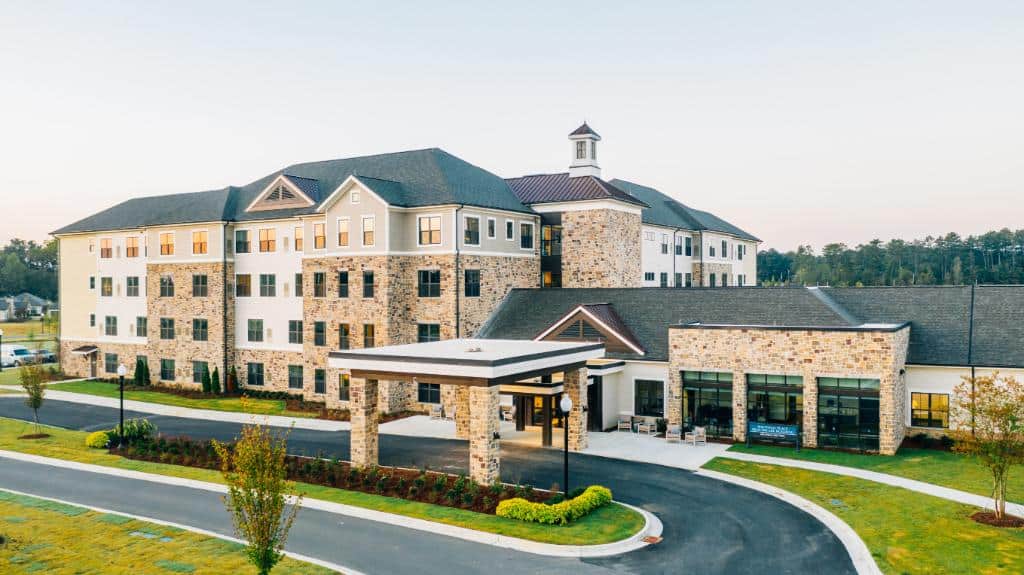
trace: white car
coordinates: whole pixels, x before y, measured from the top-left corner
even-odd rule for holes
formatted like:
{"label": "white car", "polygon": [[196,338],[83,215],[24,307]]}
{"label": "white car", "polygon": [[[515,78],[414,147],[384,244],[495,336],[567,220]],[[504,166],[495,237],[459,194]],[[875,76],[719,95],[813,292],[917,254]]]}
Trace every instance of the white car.
{"label": "white car", "polygon": [[29,349],[24,346],[18,345],[4,345],[0,347],[0,364],[4,367],[17,367],[35,362],[35,357]]}

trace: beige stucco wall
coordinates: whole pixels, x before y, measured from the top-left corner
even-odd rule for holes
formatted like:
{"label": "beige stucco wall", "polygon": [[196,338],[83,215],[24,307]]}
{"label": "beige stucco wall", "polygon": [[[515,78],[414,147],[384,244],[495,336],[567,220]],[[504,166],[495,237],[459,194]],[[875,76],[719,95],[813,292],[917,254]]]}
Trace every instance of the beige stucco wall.
{"label": "beige stucco wall", "polygon": [[60,337],[68,339],[91,339],[97,336],[97,328],[89,326],[89,314],[94,313],[96,305],[96,292],[89,289],[89,277],[95,275],[99,244],[95,243],[95,252],[89,253],[90,241],[95,241],[94,235],[82,235],[64,236],[59,238],[59,305],[61,312]]}
{"label": "beige stucco wall", "polygon": [[[148,251],[148,262],[153,263],[178,263],[210,261],[215,260],[220,261],[223,256],[223,224],[214,222],[198,224],[154,227],[145,229],[146,244]],[[207,252],[203,254],[193,254],[192,232],[207,231]],[[165,256],[160,254],[160,235],[166,233],[173,233],[175,238],[174,254]]]}

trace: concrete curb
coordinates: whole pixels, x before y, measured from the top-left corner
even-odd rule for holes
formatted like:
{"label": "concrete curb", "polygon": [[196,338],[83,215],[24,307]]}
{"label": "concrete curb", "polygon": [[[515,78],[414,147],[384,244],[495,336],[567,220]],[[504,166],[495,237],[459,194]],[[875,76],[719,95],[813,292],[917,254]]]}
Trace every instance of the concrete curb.
{"label": "concrete curb", "polygon": [[[246,545],[247,541],[188,525],[142,516],[64,500],[55,498],[36,495],[6,488],[0,486],[0,491],[47,501],[55,502],[74,507],[86,509],[101,513],[117,515],[151,523],[173,527],[211,537]],[[365,575],[353,569],[336,564],[289,551],[283,550],[285,555],[294,559],[323,567],[341,573],[349,575]]]}
{"label": "concrete curb", "polygon": [[[560,545],[538,542],[490,533],[399,515],[316,499],[304,498],[301,506],[328,512],[451,537],[477,543],[545,556],[582,558],[601,557],[622,554],[648,546],[643,539],[649,536],[659,537],[662,532],[662,523],[655,515],[636,507],[620,503],[642,514],[645,520],[644,528],[629,538],[618,542],[591,546],[577,545]],[[221,493],[226,493],[228,488],[219,484],[196,480],[107,467],[16,452],[0,450],[0,458],[4,458],[100,474]]]}
{"label": "concrete curb", "polygon": [[705,469],[700,469],[694,473],[707,477],[734,484],[770,495],[804,511],[818,520],[834,533],[844,546],[851,559],[856,570],[859,575],[883,575],[867,546],[852,528],[838,517],[822,507],[798,495],[774,486],[740,477]]}

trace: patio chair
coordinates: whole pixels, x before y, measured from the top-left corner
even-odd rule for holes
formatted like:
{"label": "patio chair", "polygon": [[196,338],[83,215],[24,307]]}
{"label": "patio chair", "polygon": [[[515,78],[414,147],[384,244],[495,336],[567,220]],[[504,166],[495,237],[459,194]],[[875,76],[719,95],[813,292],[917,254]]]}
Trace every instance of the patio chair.
{"label": "patio chair", "polygon": [[433,405],[430,409],[430,419],[433,420],[438,419],[442,419],[442,409],[441,405]]}
{"label": "patio chair", "polygon": [[682,430],[681,426],[669,426],[666,430],[666,442],[680,442],[682,439]]}
{"label": "patio chair", "polygon": [[707,445],[706,431],[706,427],[694,427],[693,432],[689,432],[685,434],[684,439],[686,443],[689,443],[695,446],[699,444]]}
{"label": "patio chair", "polygon": [[514,407],[510,407],[502,410],[502,419],[507,422],[514,421],[515,411]]}
{"label": "patio chair", "polygon": [[623,430],[631,432],[633,431],[632,420],[631,416],[627,414],[620,414],[618,420],[617,431],[623,431]]}
{"label": "patio chair", "polygon": [[637,433],[645,433],[649,435],[657,433],[657,426],[655,421],[647,418],[642,418],[637,425]]}
{"label": "patio chair", "polygon": [[454,406],[450,411],[450,413],[448,410],[444,410],[443,418],[446,420],[454,421],[455,419],[456,409]]}

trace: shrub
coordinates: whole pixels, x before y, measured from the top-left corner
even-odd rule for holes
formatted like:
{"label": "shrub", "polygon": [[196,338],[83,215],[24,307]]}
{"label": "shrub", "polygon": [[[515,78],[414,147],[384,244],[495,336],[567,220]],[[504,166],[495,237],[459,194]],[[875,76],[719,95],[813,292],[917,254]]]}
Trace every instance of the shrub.
{"label": "shrub", "polygon": [[[135,419],[130,419],[125,421],[123,435],[125,442],[130,444],[150,439],[157,431],[157,427],[146,419],[140,418]],[[119,426],[111,430],[110,434],[120,436]]]}
{"label": "shrub", "polygon": [[201,386],[203,393],[207,394],[211,393],[212,386],[210,373],[208,369],[204,369],[201,378]]}
{"label": "shrub", "polygon": [[87,447],[99,449],[107,447],[110,440],[108,433],[105,431],[97,431],[90,434],[86,437],[85,443]]}
{"label": "shrub", "polygon": [[507,518],[552,525],[565,525],[612,501],[612,495],[610,490],[604,487],[595,485],[589,487],[578,497],[550,505],[532,502],[519,498],[508,499],[498,504],[496,515]]}
{"label": "shrub", "polygon": [[214,394],[220,394],[221,390],[220,377],[218,368],[215,365],[213,372],[211,376],[211,387],[210,392]]}

